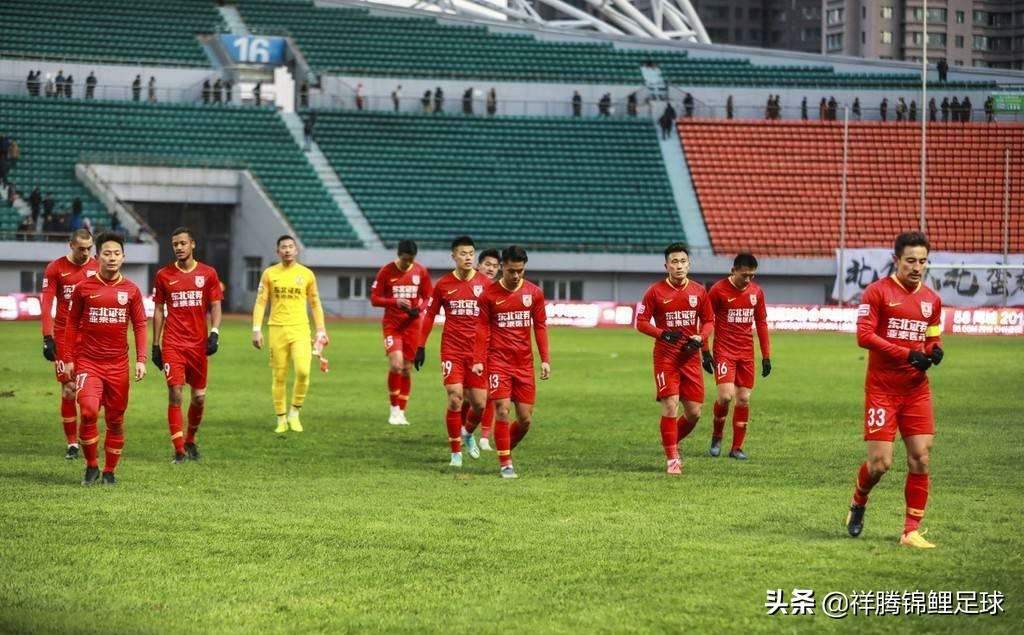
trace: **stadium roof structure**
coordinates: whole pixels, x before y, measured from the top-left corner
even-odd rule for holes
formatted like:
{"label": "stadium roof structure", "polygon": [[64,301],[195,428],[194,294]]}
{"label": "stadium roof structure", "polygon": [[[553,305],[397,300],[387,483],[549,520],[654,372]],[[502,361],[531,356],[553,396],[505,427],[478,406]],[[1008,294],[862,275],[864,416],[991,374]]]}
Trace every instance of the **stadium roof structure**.
{"label": "stadium roof structure", "polygon": [[690,0],[644,0],[650,7],[650,15],[640,10],[632,0],[582,0],[584,8],[577,7],[564,0],[364,0],[369,3],[423,10],[470,18],[503,19],[509,21],[571,31],[595,32],[613,35],[629,35],[662,40],[709,44],[710,40],[705,29]]}

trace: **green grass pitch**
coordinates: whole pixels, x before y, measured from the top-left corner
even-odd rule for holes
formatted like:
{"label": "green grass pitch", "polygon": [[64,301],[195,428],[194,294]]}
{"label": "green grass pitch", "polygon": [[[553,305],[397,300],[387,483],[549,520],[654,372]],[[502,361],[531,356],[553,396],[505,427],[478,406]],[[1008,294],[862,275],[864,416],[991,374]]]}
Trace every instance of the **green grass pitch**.
{"label": "green grass pitch", "polygon": [[[931,372],[938,432],[932,459],[932,491],[924,524],[938,549],[919,553],[895,545],[902,525],[904,452],[874,493],[861,539],[849,539],[843,525],[857,467],[865,455],[860,425],[865,355],[849,334],[775,334],[773,375],[755,388],[746,463],[706,457],[713,386],[709,383],[702,423],[683,446],[684,473],[676,480],[665,476],[650,366],[651,339],[629,330],[551,329],[553,378],[540,384],[534,428],[514,456],[520,480],[501,481],[493,452],[459,470],[448,469],[435,332],[425,370],[415,376],[407,428],[387,426],[386,363],[375,324],[332,323],[331,373],[315,372],[300,434],[275,437],[266,351],[253,351],[245,321],[228,321],[212,364],[208,403],[199,441],[204,460],[174,467],[166,425],[166,389],[156,369],[132,389],[118,488],[80,488],[83,462],[66,463],[52,367],[41,358],[38,323],[0,324],[0,632],[104,633],[469,632],[481,633],[694,632],[1020,633],[1024,630],[1021,520],[1024,455],[1021,444],[1023,339],[948,337],[944,364]],[[813,589],[818,600],[831,591],[999,591],[1005,595],[1001,615],[855,616],[836,621],[823,615],[765,615],[766,591]]]}

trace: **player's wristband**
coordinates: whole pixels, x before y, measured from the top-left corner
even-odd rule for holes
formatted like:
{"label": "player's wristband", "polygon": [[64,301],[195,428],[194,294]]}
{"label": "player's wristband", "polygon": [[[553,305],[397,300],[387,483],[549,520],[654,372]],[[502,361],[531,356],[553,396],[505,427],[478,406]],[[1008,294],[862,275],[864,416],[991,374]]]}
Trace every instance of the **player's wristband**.
{"label": "player's wristband", "polygon": [[261,332],[261,326],[254,326],[253,329],[253,333]]}

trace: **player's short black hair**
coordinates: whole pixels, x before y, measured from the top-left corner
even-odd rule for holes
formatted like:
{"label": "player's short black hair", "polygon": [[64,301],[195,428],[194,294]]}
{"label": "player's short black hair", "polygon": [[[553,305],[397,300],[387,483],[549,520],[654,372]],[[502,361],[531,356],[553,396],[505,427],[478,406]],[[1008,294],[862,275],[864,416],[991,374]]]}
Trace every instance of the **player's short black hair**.
{"label": "player's short black hair", "polygon": [[897,236],[894,243],[894,254],[898,257],[902,256],[903,251],[907,247],[924,246],[930,253],[930,243],[925,234],[921,232],[904,232]]}
{"label": "player's short black hair", "polygon": [[294,242],[296,242],[294,237],[290,235],[282,235],[277,239],[276,246],[279,247],[283,241],[290,240]]}
{"label": "player's short black hair", "polygon": [[755,256],[750,253],[740,253],[735,258],[733,264],[733,268],[741,268],[758,269],[758,262]]}
{"label": "player's short black hair", "polygon": [[505,263],[511,262],[522,263],[528,262],[528,256],[527,251],[523,247],[516,245],[511,245],[501,252],[500,262]]}
{"label": "player's short black hair", "polygon": [[482,263],[484,259],[489,258],[493,258],[498,261],[501,262],[501,256],[500,252],[496,249],[492,248],[487,249],[483,250],[478,254],[478,263]]}
{"label": "player's short black hair", "polygon": [[475,244],[471,237],[467,235],[462,235],[457,237],[452,241],[451,246],[452,251],[456,250],[458,247],[463,246],[475,247]]}
{"label": "player's short black hair", "polygon": [[82,228],[75,231],[71,234],[69,239],[69,243],[73,243],[77,240],[93,240],[93,235],[88,229]]}
{"label": "player's short black hair", "polygon": [[187,234],[192,241],[196,241],[193,231],[188,227],[184,226],[180,226],[172,231],[171,236],[182,234]]}
{"label": "player's short black hair", "polygon": [[121,234],[114,232],[103,232],[97,236],[94,244],[98,255],[102,246],[105,242],[118,242],[123,252],[125,243],[124,238]]}
{"label": "player's short black hair", "polygon": [[686,244],[681,242],[676,242],[667,246],[664,251],[664,255],[667,262],[669,254],[682,252],[689,256],[689,252],[688,248]]}
{"label": "player's short black hair", "polygon": [[417,255],[418,251],[418,247],[416,242],[408,239],[398,241],[397,252],[398,255],[407,254],[413,256]]}

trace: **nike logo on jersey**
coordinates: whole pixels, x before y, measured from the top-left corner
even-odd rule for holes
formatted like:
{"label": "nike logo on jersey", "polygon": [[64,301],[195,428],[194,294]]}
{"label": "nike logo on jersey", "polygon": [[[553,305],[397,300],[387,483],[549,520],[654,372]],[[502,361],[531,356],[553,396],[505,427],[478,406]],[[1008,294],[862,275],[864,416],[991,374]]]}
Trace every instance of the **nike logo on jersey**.
{"label": "nike logo on jersey", "polygon": [[89,297],[90,299],[94,299],[100,297],[100,295],[98,294],[96,295],[90,295]]}
{"label": "nike logo on jersey", "polygon": [[175,285],[180,281],[178,280],[173,280],[168,282],[168,284],[171,286]]}
{"label": "nike logo on jersey", "polygon": [[495,303],[496,305],[500,305],[506,302],[508,300],[506,299],[507,300],[503,300],[497,301]]}
{"label": "nike logo on jersey", "polygon": [[451,295],[457,292],[459,290],[457,289],[453,289],[449,291],[448,290],[447,295]]}
{"label": "nike logo on jersey", "polygon": [[62,277],[65,277],[71,274],[73,272],[63,272],[59,275]]}
{"label": "nike logo on jersey", "polygon": [[737,297],[732,297],[734,298],[728,298],[727,301],[728,302],[730,303],[737,299]]}
{"label": "nike logo on jersey", "polygon": [[669,299],[663,300],[663,304],[667,304],[671,302],[674,299],[670,298]]}
{"label": "nike logo on jersey", "polygon": [[396,277],[397,278],[390,278],[389,281],[391,283],[393,283],[400,279]]}
{"label": "nike logo on jersey", "polygon": [[901,302],[889,302],[887,306],[892,307],[898,306],[903,303]]}

